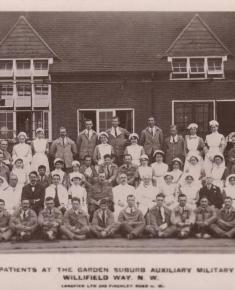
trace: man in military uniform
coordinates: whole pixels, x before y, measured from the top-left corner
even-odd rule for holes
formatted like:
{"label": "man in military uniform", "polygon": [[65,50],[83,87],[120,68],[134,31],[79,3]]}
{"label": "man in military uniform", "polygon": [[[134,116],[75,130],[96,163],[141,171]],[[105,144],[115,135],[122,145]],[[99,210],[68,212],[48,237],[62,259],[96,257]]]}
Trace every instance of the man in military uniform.
{"label": "man in military uniform", "polygon": [[217,219],[215,223],[213,223],[210,227],[213,233],[216,237],[223,238],[234,238],[235,236],[235,209],[232,205],[233,201],[231,197],[230,198],[229,196],[225,198],[223,207],[218,213]]}
{"label": "man in military uniform", "polygon": [[57,208],[55,207],[54,200],[52,197],[47,197],[45,200],[45,207],[39,214],[38,219],[38,223],[42,230],[43,239],[51,241],[56,240],[58,232],[60,226],[62,222],[62,215],[61,211]]}
{"label": "man in military uniform", "polygon": [[14,212],[10,220],[10,227],[14,232],[16,235],[16,239],[20,241],[27,241],[31,239],[37,227],[37,216],[35,212],[35,211],[30,208],[30,201],[27,199],[22,199],[21,206],[21,207]]}
{"label": "man in military uniform", "polygon": [[146,216],[146,230],[145,230],[150,237],[154,237],[165,238],[170,237],[174,234],[175,230],[175,227],[171,225],[170,216],[171,218],[171,210],[165,206],[164,205],[164,199],[165,199],[164,195],[159,193],[156,197],[156,205],[152,207],[149,211]]}
{"label": "man in military uniform", "polygon": [[8,241],[11,237],[13,233],[9,225],[10,221],[10,215],[5,208],[5,201],[2,199],[0,199],[0,241]]}
{"label": "man in military uniform", "polygon": [[118,230],[119,228],[119,224],[114,222],[114,216],[112,212],[108,209],[108,204],[106,199],[101,199],[99,203],[100,204],[100,208],[96,210],[93,216],[91,228],[91,232],[98,238],[112,238]]}
{"label": "man in military uniform", "polygon": [[175,231],[177,235],[177,237],[183,239],[183,238],[187,238],[190,236],[192,228],[195,222],[195,216],[192,208],[187,205],[187,199],[186,195],[182,194],[181,193],[178,197],[178,202],[179,204],[172,210],[171,217],[171,222],[175,227]]}
{"label": "man in military uniform", "polygon": [[71,240],[82,240],[86,238],[90,231],[89,226],[89,219],[88,215],[85,211],[81,209],[80,203],[80,199],[76,197],[72,197],[72,208],[69,210],[65,212],[60,230],[65,237]]}
{"label": "man in military uniform", "polygon": [[118,169],[117,176],[117,181],[118,185],[120,182],[119,178],[121,173],[125,173],[127,176],[128,184],[134,186],[136,185],[136,180],[138,176],[137,172],[138,166],[133,164],[132,161],[132,156],[129,154],[125,154],[124,159],[124,164],[119,167]]}

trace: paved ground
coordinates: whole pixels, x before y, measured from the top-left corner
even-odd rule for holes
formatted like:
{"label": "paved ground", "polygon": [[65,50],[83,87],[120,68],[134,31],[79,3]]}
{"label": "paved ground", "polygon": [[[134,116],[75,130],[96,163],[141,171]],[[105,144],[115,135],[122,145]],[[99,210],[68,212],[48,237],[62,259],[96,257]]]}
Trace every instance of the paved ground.
{"label": "paved ground", "polygon": [[205,240],[189,239],[185,240],[169,239],[163,239],[159,240],[155,239],[128,240],[119,238],[115,239],[98,240],[92,239],[84,241],[62,241],[50,242],[36,241],[24,243],[22,242],[9,242],[0,244],[0,254],[7,253],[69,253],[73,252],[80,253],[153,253],[217,253],[221,253],[225,254],[230,253],[235,253],[235,240],[215,239]]}

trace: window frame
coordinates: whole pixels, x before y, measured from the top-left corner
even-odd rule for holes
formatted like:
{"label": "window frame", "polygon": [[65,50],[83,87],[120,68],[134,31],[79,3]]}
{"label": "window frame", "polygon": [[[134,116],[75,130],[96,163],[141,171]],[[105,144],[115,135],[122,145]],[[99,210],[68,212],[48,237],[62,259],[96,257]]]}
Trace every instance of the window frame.
{"label": "window frame", "polygon": [[110,108],[104,109],[106,108],[96,109],[92,109],[86,108],[88,109],[77,109],[77,133],[80,134],[79,126],[80,120],[79,112],[94,111],[96,112],[96,122],[97,126],[96,131],[98,133],[100,133],[99,128],[99,112],[113,112],[113,116],[116,116],[116,111],[132,111],[133,117],[132,123],[133,131],[134,133],[135,131],[135,112],[134,108]]}

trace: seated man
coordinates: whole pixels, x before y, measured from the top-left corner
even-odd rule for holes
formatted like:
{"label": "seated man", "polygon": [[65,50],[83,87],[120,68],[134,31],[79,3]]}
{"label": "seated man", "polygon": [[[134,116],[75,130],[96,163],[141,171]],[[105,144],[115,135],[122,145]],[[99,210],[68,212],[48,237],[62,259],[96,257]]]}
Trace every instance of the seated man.
{"label": "seated man", "polygon": [[163,194],[159,193],[156,197],[156,205],[151,208],[147,214],[146,219],[146,231],[149,236],[152,237],[166,238],[170,237],[174,234],[175,230],[175,227],[171,225],[170,218],[171,214],[171,210],[165,206],[164,205],[164,200],[165,198]]}
{"label": "seated man", "polygon": [[10,215],[6,209],[5,208],[5,201],[2,199],[0,199],[0,241],[8,241],[11,237],[13,233],[9,225],[10,219]]}
{"label": "seated man", "polygon": [[72,207],[70,210],[66,211],[64,216],[63,219],[62,224],[60,228],[61,231],[64,236],[71,240],[80,240],[85,239],[87,234],[89,234],[90,229],[89,228],[89,218],[86,212],[81,208],[80,199],[76,197],[72,197]]}
{"label": "seated man", "polygon": [[112,156],[109,154],[105,154],[104,157],[104,163],[100,165],[99,166],[98,172],[105,172],[105,178],[111,185],[115,185],[116,183],[117,174],[118,170],[118,166],[112,162]]}
{"label": "seated man", "polygon": [[9,168],[0,157],[0,176],[4,178],[7,182],[8,184],[9,180],[10,172]]}
{"label": "seated man", "polygon": [[90,216],[90,222],[92,221],[94,212],[99,208],[99,203],[101,199],[106,199],[108,204],[108,208],[112,211],[113,211],[113,194],[111,185],[105,180],[105,173],[103,172],[99,172],[98,176],[98,180],[91,184],[86,181],[85,182],[87,191],[88,207],[88,212]]}
{"label": "seated man", "polygon": [[35,211],[30,208],[30,201],[27,199],[22,199],[21,206],[21,207],[14,212],[10,220],[10,227],[16,235],[16,239],[20,241],[27,241],[31,239],[37,227],[37,216],[35,212]]}
{"label": "seated man", "polygon": [[134,195],[128,195],[127,198],[127,207],[124,209],[119,213],[118,222],[121,224],[120,227],[121,234],[125,236],[130,240],[136,238],[141,237],[144,231],[145,227],[145,222],[143,214],[136,206],[135,197]]}
{"label": "seated man", "polygon": [[35,211],[37,215],[44,206],[44,202],[45,190],[43,186],[41,184],[37,183],[38,177],[38,175],[36,171],[33,171],[29,173],[29,183],[25,185],[22,189],[22,199],[26,199],[30,201],[30,207]]}
{"label": "seated man", "polygon": [[190,235],[192,227],[195,221],[195,216],[192,208],[187,205],[187,199],[186,195],[182,194],[181,193],[178,197],[178,202],[179,204],[172,210],[171,217],[171,222],[175,227],[175,231],[179,239],[180,238],[188,238]]}
{"label": "seated man", "polygon": [[83,163],[80,167],[80,173],[82,173],[85,177],[86,179],[89,183],[93,183],[96,179],[97,180],[98,175],[94,165],[92,165],[92,157],[88,155],[87,154],[84,158],[84,162]]}
{"label": "seated man", "polygon": [[213,205],[214,207],[219,209],[222,207],[223,203],[223,196],[219,187],[213,185],[213,179],[211,176],[207,176],[205,185],[199,190],[199,198],[197,204],[198,205],[199,205],[199,201],[202,196],[208,197],[207,198],[209,202],[209,205]]}
{"label": "seated man", "polygon": [[54,200],[54,205],[55,207],[60,209],[63,214],[64,214],[67,209],[68,205],[68,193],[66,188],[61,184],[60,179],[61,178],[59,174],[55,174],[53,175],[52,176],[52,184],[48,187],[46,188],[45,193],[45,199],[48,197],[52,197]]}
{"label": "seated man", "polygon": [[50,185],[50,181],[51,181],[49,176],[46,173],[46,166],[44,165],[40,165],[38,168],[38,180],[37,182],[44,187],[44,189],[48,187]]}
{"label": "seated man", "polygon": [[226,197],[224,201],[224,205],[222,209],[219,210],[217,218],[217,221],[210,226],[211,229],[213,233],[216,237],[223,238],[234,238],[235,236],[235,210],[233,206],[232,205],[233,201],[231,197]]}
{"label": "seated man", "polygon": [[119,225],[120,224],[115,223],[113,214],[108,208],[108,203],[106,199],[101,199],[99,203],[100,207],[100,208],[96,210],[93,216],[91,227],[91,232],[98,238],[110,238],[114,237],[114,234],[118,231]]}
{"label": "seated man", "polygon": [[38,219],[38,223],[42,230],[43,238],[46,240],[52,241],[56,239],[57,237],[58,231],[60,226],[62,222],[62,215],[61,211],[57,208],[55,206],[54,199],[51,197],[47,197],[45,200],[45,207],[39,214]]}
{"label": "seated man", "polygon": [[127,176],[128,184],[134,186],[136,185],[138,176],[138,170],[137,172],[138,166],[133,164],[132,161],[132,156],[129,154],[125,154],[124,157],[123,165],[122,165],[118,168],[117,179],[117,183],[119,184],[120,182],[119,177],[121,173],[125,173]]}
{"label": "seated man", "polygon": [[195,222],[195,226],[194,228],[196,237],[198,238],[202,238],[207,239],[211,237],[210,232],[210,225],[216,221],[217,217],[216,211],[214,207],[210,206],[209,207],[209,202],[207,198],[208,197],[202,197],[200,200],[200,205],[195,211],[195,218],[196,218]]}

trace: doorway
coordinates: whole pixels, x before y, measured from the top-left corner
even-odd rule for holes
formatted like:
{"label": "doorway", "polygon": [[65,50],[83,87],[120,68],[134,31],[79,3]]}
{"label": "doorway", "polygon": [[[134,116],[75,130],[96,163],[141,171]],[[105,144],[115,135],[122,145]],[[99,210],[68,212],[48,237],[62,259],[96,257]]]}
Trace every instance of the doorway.
{"label": "doorway", "polygon": [[23,111],[25,112],[17,112],[16,115],[16,128],[17,134],[22,131],[25,132],[30,139],[32,138],[32,112],[27,112]]}
{"label": "doorway", "polygon": [[220,125],[219,131],[224,135],[227,136],[229,133],[234,132],[235,132],[235,101],[219,101],[215,103],[217,104],[216,105],[217,119]]}

